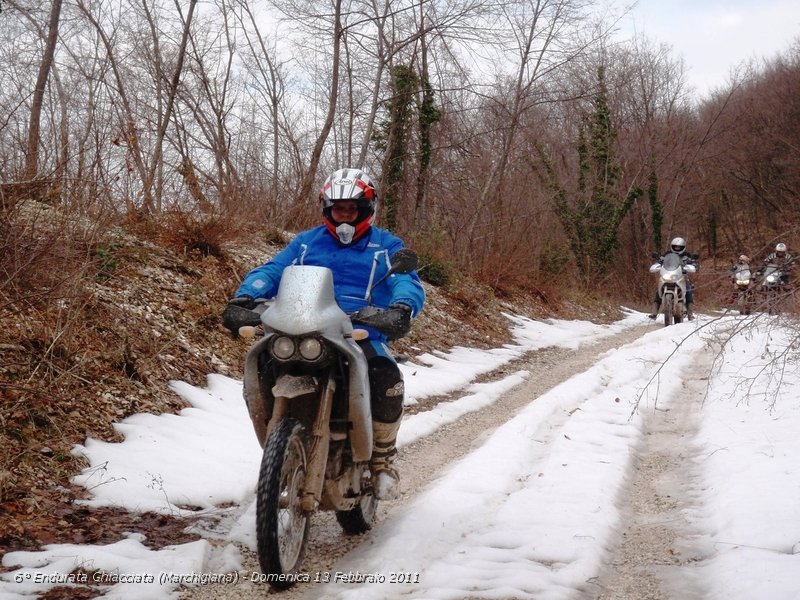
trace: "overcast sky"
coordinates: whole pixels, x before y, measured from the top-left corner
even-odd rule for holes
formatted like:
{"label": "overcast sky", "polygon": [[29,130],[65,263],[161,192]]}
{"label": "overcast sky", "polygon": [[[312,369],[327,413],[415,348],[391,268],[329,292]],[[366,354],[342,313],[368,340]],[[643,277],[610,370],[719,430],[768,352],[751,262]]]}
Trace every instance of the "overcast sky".
{"label": "overcast sky", "polygon": [[787,50],[800,33],[800,0],[639,0],[629,17],[621,24],[625,32],[643,32],[649,40],[670,44],[677,55],[683,55],[687,67],[689,82],[701,95],[725,83],[732,68],[745,60],[769,58]]}

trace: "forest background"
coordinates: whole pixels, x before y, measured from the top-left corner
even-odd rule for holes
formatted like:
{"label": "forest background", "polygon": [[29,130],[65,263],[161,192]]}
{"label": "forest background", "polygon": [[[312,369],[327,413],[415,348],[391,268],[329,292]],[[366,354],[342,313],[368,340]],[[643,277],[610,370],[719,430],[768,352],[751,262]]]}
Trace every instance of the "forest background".
{"label": "forest background", "polygon": [[[416,0],[385,2],[334,0],[325,4],[301,0],[244,1],[59,0],[49,3],[2,0],[0,167],[5,228],[19,198],[34,197],[92,220],[97,241],[110,224],[169,224],[207,229],[209,253],[220,247],[223,235],[300,229],[320,220],[315,195],[324,176],[342,165],[367,169],[380,182],[380,224],[402,235],[423,254],[431,277],[446,277],[448,270],[469,275],[499,291],[546,284],[604,290],[627,299],[644,298],[652,284],[646,268],[651,251],[663,249],[670,237],[680,235],[707,260],[729,260],[732,254],[767,252],[777,238],[794,247],[799,173],[798,40],[779,57],[741,67],[728,84],[700,100],[686,84],[685,66],[668,48],[639,36],[623,42],[612,36],[623,14],[587,0],[446,1]],[[20,266],[3,264],[6,273],[20,274]]]}
{"label": "forest background", "polygon": [[[180,288],[185,330],[203,331],[219,347],[218,315],[245,270],[262,261],[264,255],[233,255],[231,248],[246,241],[267,246],[285,243],[285,234],[319,223],[318,189],[329,172],[344,165],[367,169],[379,183],[379,224],[398,233],[421,254],[423,279],[476,305],[486,298],[534,298],[555,310],[563,302],[647,305],[654,289],[649,256],[680,234],[703,261],[696,280],[698,307],[718,308],[727,292],[727,269],[740,253],[762,258],[779,240],[800,251],[800,37],[776,57],[741,65],[724,85],[701,97],[687,84],[686,67],[670,47],[639,36],[623,41],[615,35],[624,12],[587,0],[203,0],[0,0],[0,368],[0,411],[4,461],[0,465],[0,504],[9,515],[32,496],[20,483],[33,440],[65,438],[35,450],[64,463],[64,473],[75,471],[68,448],[93,428],[65,425],[87,419],[73,404],[107,378],[123,378],[140,387],[155,386],[147,372],[182,340],[180,331],[157,341],[141,334],[149,317],[126,312],[119,290],[148,295],[126,281],[126,265],[168,264],[176,276],[194,278],[192,286]],[[143,408],[142,391],[136,400],[105,399],[119,417]],[[200,363],[185,359],[183,368],[201,370]]]}

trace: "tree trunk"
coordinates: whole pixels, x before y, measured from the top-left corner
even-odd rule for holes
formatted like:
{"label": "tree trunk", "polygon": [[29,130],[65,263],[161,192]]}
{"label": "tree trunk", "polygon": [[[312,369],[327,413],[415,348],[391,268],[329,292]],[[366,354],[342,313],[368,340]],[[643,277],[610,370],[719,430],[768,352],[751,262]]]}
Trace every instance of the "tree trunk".
{"label": "tree trunk", "polygon": [[40,122],[44,97],[47,81],[53,62],[58,35],[59,21],[62,4],[62,0],[54,0],[52,5],[49,19],[47,40],[39,70],[33,96],[28,134],[26,160],[24,175],[24,180],[34,180],[38,174],[38,165],[40,134]]}
{"label": "tree trunk", "polygon": [[339,70],[342,29],[341,18],[342,0],[335,0],[334,23],[333,56],[331,76],[331,86],[326,119],[318,137],[304,178],[297,198],[298,202],[306,202],[311,195],[312,190],[321,155],[329,133],[333,124],[338,97],[339,81]]}
{"label": "tree trunk", "polygon": [[[190,37],[192,19],[198,0],[190,0],[187,15],[185,19],[182,37],[178,51],[177,64],[171,80],[168,92],[167,102],[164,112],[163,119],[158,130],[156,139],[153,159],[143,185],[145,189],[145,198],[153,198],[152,190],[156,175],[156,169],[161,163],[163,148],[163,142],[170,120],[179,84],[185,58],[187,45]],[[157,208],[160,212],[160,195],[156,195],[157,206],[145,205],[146,212],[150,212]],[[176,7],[180,10],[180,4],[176,3]]]}

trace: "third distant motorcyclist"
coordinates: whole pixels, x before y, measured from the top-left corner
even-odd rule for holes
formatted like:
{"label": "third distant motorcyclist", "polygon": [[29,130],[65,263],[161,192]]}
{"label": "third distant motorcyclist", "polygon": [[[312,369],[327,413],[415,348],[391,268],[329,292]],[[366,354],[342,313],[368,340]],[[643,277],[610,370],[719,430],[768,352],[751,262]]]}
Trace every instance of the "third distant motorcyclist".
{"label": "third distant motorcyclist", "polygon": [[[789,281],[789,273],[793,265],[794,258],[787,250],[787,245],[782,242],[776,244],[774,251],[765,257],[764,262],[765,266],[773,265],[779,268],[781,272],[781,285],[788,285]],[[763,267],[759,271],[760,275],[763,271]]]}
{"label": "third distant motorcyclist", "polygon": [[[659,262],[663,261],[663,255],[671,252],[679,255],[684,266],[691,264],[699,268],[698,260],[700,255],[692,253],[686,251],[686,240],[682,237],[676,237],[671,240],[670,246],[664,254],[660,257]],[[693,294],[694,288],[687,276],[686,285],[686,301],[687,317],[690,321],[694,319],[693,310],[693,302],[694,298]],[[660,308],[661,302],[660,290],[657,289],[653,302],[652,310],[648,317],[655,320]]]}

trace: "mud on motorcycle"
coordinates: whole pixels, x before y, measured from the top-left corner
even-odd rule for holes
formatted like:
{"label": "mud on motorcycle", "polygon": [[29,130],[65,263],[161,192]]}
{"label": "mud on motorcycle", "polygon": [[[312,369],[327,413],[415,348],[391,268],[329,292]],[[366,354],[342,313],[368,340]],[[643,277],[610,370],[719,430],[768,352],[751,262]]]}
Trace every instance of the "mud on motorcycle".
{"label": "mud on motorcycle", "polygon": [[[244,373],[244,396],[258,441],[263,449],[256,494],[257,554],[265,578],[274,588],[285,589],[304,578],[300,568],[308,538],[311,516],[319,510],[333,511],[345,534],[360,534],[370,529],[378,504],[369,467],[373,441],[367,361],[358,341],[367,337],[367,331],[353,326],[352,316],[342,311],[335,301],[332,271],[324,267],[298,265],[285,268],[276,297],[252,311],[242,308],[240,335],[251,338],[263,329],[263,335],[246,354]],[[405,247],[394,254],[390,269],[371,289],[395,273],[409,273],[417,267],[417,254]],[[359,310],[359,317],[371,312],[376,322],[359,321],[381,331],[381,309]]]}

